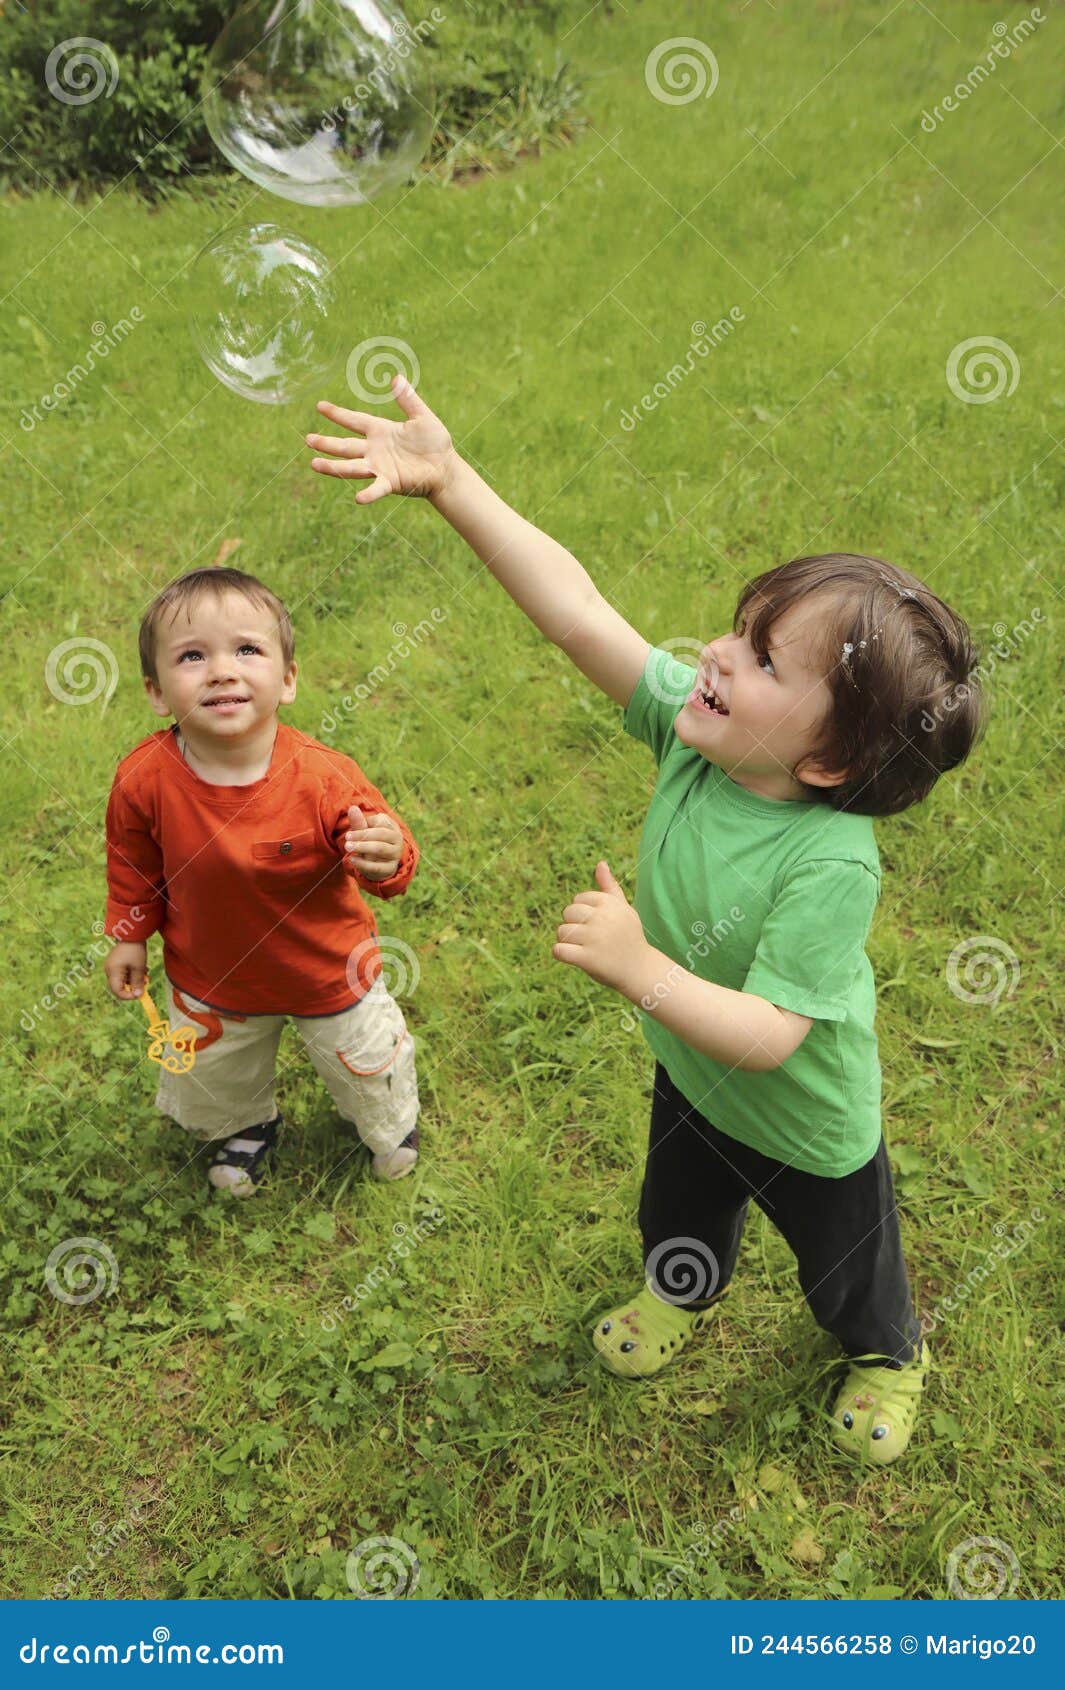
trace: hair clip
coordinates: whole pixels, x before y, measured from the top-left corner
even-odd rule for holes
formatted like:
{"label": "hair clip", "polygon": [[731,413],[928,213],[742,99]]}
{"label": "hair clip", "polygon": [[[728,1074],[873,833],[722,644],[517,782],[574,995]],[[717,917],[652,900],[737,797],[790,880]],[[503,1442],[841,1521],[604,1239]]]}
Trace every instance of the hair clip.
{"label": "hair clip", "polygon": [[[854,677],[850,664],[850,660],[855,648],[852,642],[844,642],[842,648],[841,661],[851,683],[855,690],[859,690],[857,682]],[[858,644],[859,651],[867,645],[867,641],[863,639]]]}
{"label": "hair clip", "polygon": [[883,583],[893,588],[897,593],[901,599],[912,600],[920,603],[917,592],[907,587],[900,586],[898,582],[885,574],[880,577]]}

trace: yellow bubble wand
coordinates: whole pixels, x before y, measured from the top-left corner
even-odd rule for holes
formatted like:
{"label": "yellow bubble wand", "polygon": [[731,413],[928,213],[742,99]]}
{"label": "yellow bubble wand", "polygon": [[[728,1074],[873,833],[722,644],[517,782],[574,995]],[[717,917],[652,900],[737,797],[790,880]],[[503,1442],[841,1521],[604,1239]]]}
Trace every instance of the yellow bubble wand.
{"label": "yellow bubble wand", "polygon": [[[185,1024],[172,1032],[167,1019],[160,1016],[148,989],[148,976],[146,971],[144,988],[139,999],[148,1021],[147,1035],[149,1039],[148,1059],[159,1064],[170,1074],[188,1073],[193,1068],[195,1059],[196,1028]],[[167,1053],[166,1048],[169,1043],[171,1053]]]}

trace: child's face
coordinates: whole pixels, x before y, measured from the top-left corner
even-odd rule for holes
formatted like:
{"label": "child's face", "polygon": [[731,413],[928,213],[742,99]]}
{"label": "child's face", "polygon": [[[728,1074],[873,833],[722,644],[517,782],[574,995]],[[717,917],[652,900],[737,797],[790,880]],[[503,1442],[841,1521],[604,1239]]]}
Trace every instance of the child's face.
{"label": "child's face", "polygon": [[180,609],[156,631],[156,663],[158,687],[145,677],[146,690],[154,710],[162,718],[174,714],[182,726],[198,734],[224,740],[239,740],[253,734],[296,694],[296,663],[285,667],[275,618],[266,606],[259,606],[237,593],[227,593],[219,600],[206,597]]}
{"label": "child's face", "polygon": [[[778,618],[769,635],[769,655],[756,655],[747,632],[729,634],[709,642],[701,654],[697,684],[675,720],[675,731],[681,740],[750,790],[773,799],[796,799],[804,794],[791,772],[810,752],[832,699],[823,674],[812,666],[809,654],[812,634],[820,619],[818,608],[810,602],[792,606]],[[846,778],[806,766],[801,771],[804,782],[831,786]],[[716,709],[706,704],[703,693],[714,693]]]}

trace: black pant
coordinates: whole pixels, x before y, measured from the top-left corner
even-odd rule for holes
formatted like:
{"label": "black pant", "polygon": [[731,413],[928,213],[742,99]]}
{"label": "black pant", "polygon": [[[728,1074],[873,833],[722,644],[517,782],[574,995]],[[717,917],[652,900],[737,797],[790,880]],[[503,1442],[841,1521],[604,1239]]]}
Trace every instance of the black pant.
{"label": "black pant", "polygon": [[916,1356],[920,1342],[900,1241],[897,1210],[885,1143],[863,1167],[839,1179],[806,1173],[762,1154],[717,1129],[687,1102],[659,1063],[656,1067],[648,1152],[639,1210],[647,1277],[669,1301],[688,1307],[716,1299],[728,1284],[734,1269],[748,1204],[752,1197],[788,1242],[797,1259],[800,1286],[817,1323],[835,1336],[850,1356],[874,1355],[900,1366]]}

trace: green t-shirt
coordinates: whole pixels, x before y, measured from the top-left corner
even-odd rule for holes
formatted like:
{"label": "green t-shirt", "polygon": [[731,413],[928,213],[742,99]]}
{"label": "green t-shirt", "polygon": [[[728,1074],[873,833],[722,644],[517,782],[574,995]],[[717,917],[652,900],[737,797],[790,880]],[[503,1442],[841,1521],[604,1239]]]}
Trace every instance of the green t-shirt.
{"label": "green t-shirt", "polygon": [[839,1179],[863,1165],[876,1153],[880,1139],[881,1076],[874,1027],[876,987],[864,947],[879,893],[880,866],[871,817],[840,812],[815,801],[778,801],[751,793],[675,736],[673,723],[694,682],[694,671],[655,647],[624,714],[625,730],[650,746],[660,769],[641,839],[635,904],[648,942],[692,973],[724,987],[750,992],[814,1020],[805,1040],[787,1061],[766,1073],[731,1069],[690,1047],[642,1008],[639,1012],[647,1042],[683,1096],[721,1131],[779,1161],[811,1173]]}

